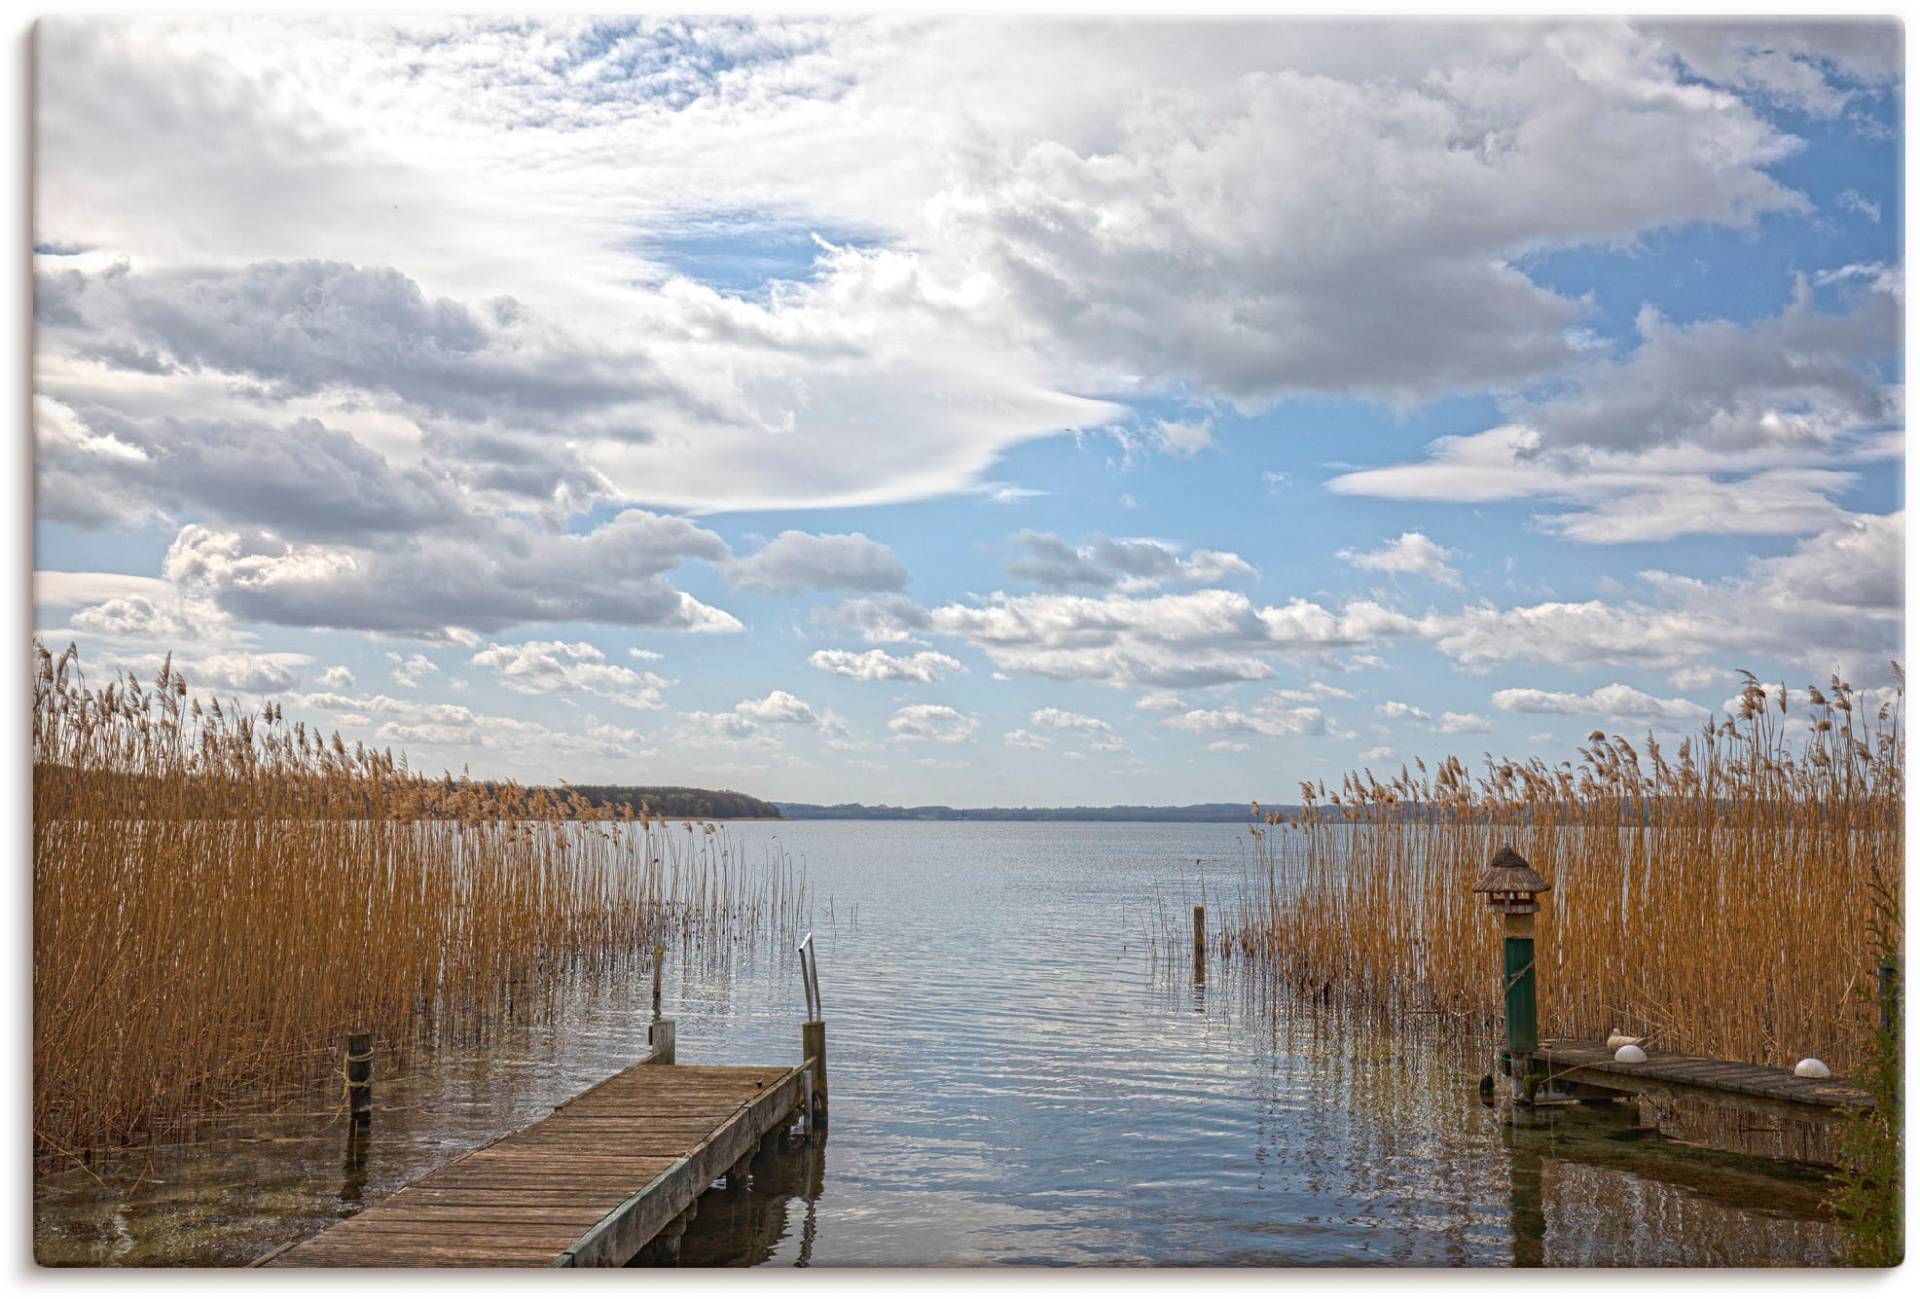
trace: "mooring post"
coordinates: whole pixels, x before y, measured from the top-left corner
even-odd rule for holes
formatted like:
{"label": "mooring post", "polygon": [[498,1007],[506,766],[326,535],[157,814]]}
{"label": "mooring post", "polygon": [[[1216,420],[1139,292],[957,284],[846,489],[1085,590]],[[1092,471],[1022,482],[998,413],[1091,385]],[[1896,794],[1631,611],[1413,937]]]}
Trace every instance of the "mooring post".
{"label": "mooring post", "polygon": [[653,1022],[649,1029],[650,1051],[649,1055],[650,1063],[662,1065],[672,1065],[676,1063],[676,1042],[675,1021],[661,1019]]}
{"label": "mooring post", "polygon": [[1193,961],[1196,974],[1203,978],[1206,964],[1206,943],[1205,910],[1204,905],[1196,905],[1193,909]]}
{"label": "mooring post", "polygon": [[372,1113],[372,1076],[373,1050],[370,1032],[358,1031],[349,1034],[345,1052],[345,1078],[350,1117],[354,1125],[363,1126],[370,1124]]}
{"label": "mooring post", "polygon": [[662,1016],[662,969],[665,951],[664,946],[656,945],[653,951],[652,994],[652,1019],[659,1022]]}
{"label": "mooring post", "polygon": [[1502,916],[1506,1035],[1513,1100],[1516,1104],[1531,1105],[1533,1098],[1529,1081],[1533,1053],[1538,1049],[1537,1004],[1535,985],[1535,914],[1541,909],[1537,897],[1553,887],[1510,846],[1503,846],[1473,887],[1474,892],[1488,895],[1489,908]]}
{"label": "mooring post", "polygon": [[1878,984],[1881,1031],[1897,1040],[1901,1035],[1901,1020],[1904,974],[1904,955],[1896,953],[1883,957],[1878,967]]}
{"label": "mooring post", "polygon": [[803,1061],[810,1060],[814,1063],[808,1090],[810,1104],[809,1129],[825,1129],[828,1119],[828,1094],[826,1032],[824,1020],[812,1020],[803,1024]]}

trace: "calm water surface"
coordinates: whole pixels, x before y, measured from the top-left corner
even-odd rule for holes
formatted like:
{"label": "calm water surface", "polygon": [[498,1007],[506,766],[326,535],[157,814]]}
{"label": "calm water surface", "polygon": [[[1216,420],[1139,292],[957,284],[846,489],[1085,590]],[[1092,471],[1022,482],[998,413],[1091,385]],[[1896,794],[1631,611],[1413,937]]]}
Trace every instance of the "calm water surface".
{"label": "calm water surface", "polygon": [[[1216,917],[1240,890],[1247,844],[1239,826],[1003,823],[744,822],[731,830],[751,857],[774,845],[807,863],[829,1036],[833,1112],[828,1136],[765,1160],[747,1191],[706,1195],[684,1242],[683,1264],[1692,1265],[1826,1262],[1840,1249],[1819,1179],[1641,1136],[1598,1111],[1567,1113],[1540,1130],[1514,1131],[1476,1098],[1486,1045],[1398,1033],[1275,1002],[1228,969],[1197,982],[1184,949],[1156,960],[1149,945],[1163,907],[1178,923],[1204,888]],[[489,1048],[413,1062],[405,1075],[380,1078],[373,1140],[356,1160],[330,1096],[242,1122],[217,1143],[39,1180],[35,1240],[45,1263],[234,1263],[317,1230],[468,1148],[531,1121],[643,1050],[646,988],[583,1005],[557,1023],[506,1030]],[[666,993],[683,1063],[797,1062],[802,1004],[797,965],[785,945],[746,945],[700,969],[669,959]]]}

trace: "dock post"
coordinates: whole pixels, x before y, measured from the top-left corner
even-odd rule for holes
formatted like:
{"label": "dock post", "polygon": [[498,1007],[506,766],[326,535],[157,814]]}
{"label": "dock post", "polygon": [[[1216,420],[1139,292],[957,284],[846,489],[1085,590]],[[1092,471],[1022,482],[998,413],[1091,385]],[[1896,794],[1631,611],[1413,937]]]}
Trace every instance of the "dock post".
{"label": "dock post", "polygon": [[1204,979],[1207,959],[1206,944],[1205,909],[1204,905],[1196,905],[1193,909],[1193,961],[1196,978]]}
{"label": "dock post", "polygon": [[652,1017],[656,1022],[662,1018],[662,968],[665,951],[664,946],[656,945],[653,950],[652,993]]}
{"label": "dock post", "polygon": [[676,1040],[675,1021],[669,1020],[656,1020],[650,1026],[650,1063],[665,1065],[675,1065]]}
{"label": "dock post", "polygon": [[812,1060],[814,1065],[809,1091],[810,1108],[809,1130],[825,1129],[828,1119],[828,1097],[826,1032],[824,1020],[812,1020],[803,1024],[803,1061]]}
{"label": "dock post", "polygon": [[349,1033],[345,1053],[344,1068],[350,1117],[355,1126],[369,1126],[372,1115],[372,1075],[373,1053],[371,1034],[365,1031]]}
{"label": "dock post", "polygon": [[1882,1032],[1898,1041],[1901,1029],[1904,974],[1904,954],[1891,954],[1882,958],[1878,967],[1878,999]]}
{"label": "dock post", "polygon": [[1535,984],[1535,914],[1541,909],[1537,897],[1553,887],[1510,846],[1503,846],[1473,887],[1473,892],[1488,895],[1488,907],[1503,918],[1503,973],[1507,1047],[1513,1102],[1523,1106],[1532,1105],[1532,1056],[1538,1048],[1537,1003]]}

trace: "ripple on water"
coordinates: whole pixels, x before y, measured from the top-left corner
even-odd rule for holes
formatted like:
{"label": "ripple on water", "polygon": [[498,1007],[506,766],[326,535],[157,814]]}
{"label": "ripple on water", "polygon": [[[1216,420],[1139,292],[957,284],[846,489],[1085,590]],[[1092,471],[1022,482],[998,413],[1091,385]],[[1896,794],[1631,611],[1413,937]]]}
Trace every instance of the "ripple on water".
{"label": "ripple on water", "polygon": [[[1278,1007],[1216,965],[1198,987],[1185,957],[1156,965],[1147,951],[1160,893],[1177,915],[1183,885],[1217,900],[1239,893],[1245,842],[1235,826],[809,822],[735,827],[750,854],[775,837],[809,867],[822,986],[829,1024],[834,1122],[825,1145],[775,1154],[745,1191],[712,1196],[688,1231],[684,1262],[727,1264],[1247,1264],[1251,1265],[1760,1264],[1828,1261],[1838,1245],[1818,1184],[1623,1135],[1585,1114],[1539,1132],[1513,1134],[1473,1094],[1482,1063],[1469,1043],[1405,1039],[1363,1022]],[[324,1106],[247,1125],[243,1139],[155,1155],[146,1183],[130,1188],[126,1168],[40,1179],[35,1239],[46,1262],[233,1263],[321,1227],[464,1150],[524,1124],[636,1056],[644,1039],[644,987],[577,1006],[558,1023],[505,1033],[491,1050],[420,1062],[404,1077],[381,1079],[379,1116],[363,1168],[347,1167],[338,1116]],[[685,1063],[797,1060],[801,998],[795,961],[785,948],[744,946],[694,972],[670,963],[666,995]]]}

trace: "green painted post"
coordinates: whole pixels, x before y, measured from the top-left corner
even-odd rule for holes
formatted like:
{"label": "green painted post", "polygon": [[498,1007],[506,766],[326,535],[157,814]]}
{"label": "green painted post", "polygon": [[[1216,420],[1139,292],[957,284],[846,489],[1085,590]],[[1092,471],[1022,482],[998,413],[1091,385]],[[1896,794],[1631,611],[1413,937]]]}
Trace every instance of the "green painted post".
{"label": "green painted post", "polygon": [[1501,848],[1474,886],[1472,891],[1487,895],[1489,907],[1503,918],[1503,976],[1508,1064],[1514,1102],[1521,1105],[1532,1103],[1526,1081],[1531,1071],[1531,1055],[1539,1048],[1535,967],[1535,914],[1541,909],[1537,897],[1553,887],[1509,846]]}
{"label": "green painted post", "polygon": [[1508,1051],[1514,1057],[1530,1056],[1538,1049],[1537,1010],[1535,983],[1535,954],[1533,915],[1505,916],[1504,954],[1506,1031]]}

